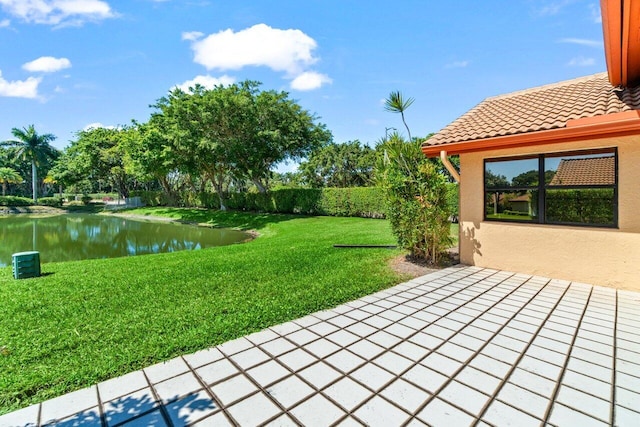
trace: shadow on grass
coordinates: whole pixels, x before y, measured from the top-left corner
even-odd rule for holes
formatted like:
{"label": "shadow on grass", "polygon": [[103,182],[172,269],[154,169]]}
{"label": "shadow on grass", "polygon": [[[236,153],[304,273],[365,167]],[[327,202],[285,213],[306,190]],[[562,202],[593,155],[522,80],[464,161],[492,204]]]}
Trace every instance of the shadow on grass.
{"label": "shadow on grass", "polygon": [[[253,213],[234,211],[224,211],[190,208],[153,208],[151,212],[141,212],[140,214],[146,216],[158,215],[173,218],[178,222],[189,223],[201,223],[210,225],[215,227],[236,228],[242,230],[262,229],[267,225],[304,217],[299,215]],[[135,209],[131,213],[136,214]]]}
{"label": "shadow on grass", "polygon": [[165,402],[156,400],[149,389],[145,389],[127,396],[110,401],[103,404],[104,411],[101,416],[97,408],[88,409],[64,419],[58,420],[42,420],[58,427],[87,426],[102,426],[104,420],[104,425],[149,426],[181,426],[190,425],[195,422],[211,415],[219,411],[219,405],[203,390],[192,393],[180,398],[176,396]]}

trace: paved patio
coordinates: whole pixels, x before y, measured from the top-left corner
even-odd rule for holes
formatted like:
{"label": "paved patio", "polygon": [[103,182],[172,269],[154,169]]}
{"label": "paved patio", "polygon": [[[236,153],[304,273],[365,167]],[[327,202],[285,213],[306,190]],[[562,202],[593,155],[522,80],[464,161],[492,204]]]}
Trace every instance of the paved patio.
{"label": "paved patio", "polygon": [[203,351],[170,360],[0,417],[0,426],[39,426],[49,424],[75,426],[146,426],[303,425],[307,426],[350,425],[392,426],[401,425],[463,426],[550,425],[559,426],[640,425],[640,293],[494,270],[462,266],[442,270],[361,299],[253,334]]}

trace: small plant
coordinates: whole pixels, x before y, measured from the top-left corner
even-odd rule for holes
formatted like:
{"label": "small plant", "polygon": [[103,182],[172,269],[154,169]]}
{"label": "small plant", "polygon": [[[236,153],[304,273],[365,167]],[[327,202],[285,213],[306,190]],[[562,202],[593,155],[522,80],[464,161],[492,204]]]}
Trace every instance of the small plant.
{"label": "small plant", "polygon": [[87,195],[83,195],[81,199],[82,203],[85,205],[89,205],[91,203],[92,199],[92,197]]}

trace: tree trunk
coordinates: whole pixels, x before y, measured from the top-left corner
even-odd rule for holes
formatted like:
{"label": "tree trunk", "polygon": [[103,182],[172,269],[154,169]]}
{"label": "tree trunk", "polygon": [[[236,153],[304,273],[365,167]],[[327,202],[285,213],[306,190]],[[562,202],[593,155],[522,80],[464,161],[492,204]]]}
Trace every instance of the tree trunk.
{"label": "tree trunk", "polygon": [[220,210],[222,211],[226,211],[227,209],[226,205],[224,203],[223,187],[221,182],[218,182],[217,180],[213,183],[217,194],[218,194],[220,206]]}
{"label": "tree trunk", "polygon": [[2,183],[2,192],[3,197],[6,196],[6,192],[7,184],[4,180]]}
{"label": "tree trunk", "polygon": [[263,184],[260,179],[253,179],[252,181],[256,186],[259,192],[263,194],[267,192],[267,190],[265,186]]}
{"label": "tree trunk", "polygon": [[166,175],[161,175],[157,178],[161,186],[165,192],[169,201],[169,204],[173,205],[176,201],[175,197],[168,179]]}
{"label": "tree trunk", "polygon": [[37,202],[37,170],[35,160],[34,158],[31,163],[32,163],[32,194],[34,203]]}

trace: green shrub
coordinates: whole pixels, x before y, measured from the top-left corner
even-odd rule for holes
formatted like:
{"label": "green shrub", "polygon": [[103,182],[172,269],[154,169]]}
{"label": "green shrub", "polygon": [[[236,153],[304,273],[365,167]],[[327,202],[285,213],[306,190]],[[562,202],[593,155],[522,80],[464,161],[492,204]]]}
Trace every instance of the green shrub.
{"label": "green shrub", "polygon": [[67,203],[68,208],[69,207],[76,207],[85,206],[84,202],[73,200]]}
{"label": "green shrub", "polygon": [[37,200],[37,204],[42,206],[61,207],[63,204],[63,199],[58,197],[42,197]]}
{"label": "green shrub", "polygon": [[397,136],[385,144],[386,161],[378,166],[376,175],[385,190],[387,202],[387,215],[400,246],[410,251],[414,256],[427,259],[434,263],[438,262],[439,258],[452,242],[450,234],[450,210],[445,177],[439,173],[435,165],[422,154],[419,143],[405,142]]}
{"label": "green shrub", "polygon": [[81,202],[85,205],[88,205],[92,201],[92,197],[87,195],[83,195],[81,198]]}
{"label": "green shrub", "polygon": [[450,215],[456,219],[459,215],[459,185],[456,183],[446,183],[447,193],[447,202]]}
{"label": "green shrub", "polygon": [[[211,209],[215,209],[219,208],[220,204],[220,198],[216,193],[202,192],[198,194],[197,199],[196,206],[203,207]],[[187,203],[186,206],[191,206],[191,203]]]}
{"label": "green shrub", "polygon": [[34,204],[32,199],[24,197],[14,196],[0,196],[0,206],[31,206]]}

